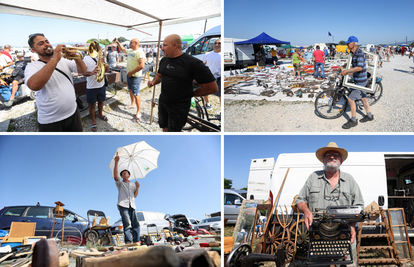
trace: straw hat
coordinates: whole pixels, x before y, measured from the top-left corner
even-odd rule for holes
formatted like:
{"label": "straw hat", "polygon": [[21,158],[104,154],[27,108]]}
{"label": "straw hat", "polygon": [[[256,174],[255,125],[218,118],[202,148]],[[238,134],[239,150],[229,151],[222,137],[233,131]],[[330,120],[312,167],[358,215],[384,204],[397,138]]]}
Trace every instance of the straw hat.
{"label": "straw hat", "polygon": [[342,160],[343,163],[345,161],[348,155],[348,151],[346,149],[340,148],[339,148],[335,142],[331,142],[326,146],[328,147],[323,147],[319,148],[316,152],[316,156],[323,164],[323,159],[326,152],[329,151],[333,150],[338,152],[341,156]]}

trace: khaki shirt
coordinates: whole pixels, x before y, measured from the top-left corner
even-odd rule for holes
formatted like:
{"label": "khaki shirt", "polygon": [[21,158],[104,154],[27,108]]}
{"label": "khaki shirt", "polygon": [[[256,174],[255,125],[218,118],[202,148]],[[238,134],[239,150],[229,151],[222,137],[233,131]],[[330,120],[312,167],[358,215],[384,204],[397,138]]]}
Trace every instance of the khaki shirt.
{"label": "khaki shirt", "polygon": [[134,197],[136,187],[135,184],[136,183],[128,182],[129,183],[123,182],[123,180],[119,178],[117,182],[116,180],[115,182],[118,189],[118,205],[122,207],[127,208],[132,207],[130,208],[136,209],[135,202],[135,195]]}
{"label": "khaki shirt", "polygon": [[340,178],[338,184],[337,183],[332,191],[331,186],[325,175],[325,171],[321,170],[312,173],[301,190],[298,197],[295,202],[295,205],[302,202],[306,202],[311,212],[315,212],[315,208],[320,208],[324,209],[328,206],[351,205],[356,205],[364,207],[364,202],[362,194],[358,185],[354,179],[350,174],[340,171]]}

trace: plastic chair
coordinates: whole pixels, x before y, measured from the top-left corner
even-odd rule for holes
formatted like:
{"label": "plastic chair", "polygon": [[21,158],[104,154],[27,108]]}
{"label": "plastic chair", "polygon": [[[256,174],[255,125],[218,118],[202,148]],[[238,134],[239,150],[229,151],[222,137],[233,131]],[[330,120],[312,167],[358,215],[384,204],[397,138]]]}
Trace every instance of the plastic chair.
{"label": "plastic chair", "polygon": [[[88,210],[87,212],[88,226],[88,230],[86,231],[96,231],[98,234],[97,241],[99,238],[99,231],[104,231],[104,233],[100,235],[102,236],[105,232],[106,233],[108,234],[110,239],[110,243],[112,243],[112,235],[110,230],[112,226],[110,225],[99,225],[99,222],[97,221],[95,226],[92,226],[91,221],[90,223],[89,217],[91,216],[95,217],[95,213],[98,217],[99,218],[105,218],[103,219],[107,220],[105,213],[101,211],[93,210]],[[93,242],[95,246],[95,238],[93,238]]]}

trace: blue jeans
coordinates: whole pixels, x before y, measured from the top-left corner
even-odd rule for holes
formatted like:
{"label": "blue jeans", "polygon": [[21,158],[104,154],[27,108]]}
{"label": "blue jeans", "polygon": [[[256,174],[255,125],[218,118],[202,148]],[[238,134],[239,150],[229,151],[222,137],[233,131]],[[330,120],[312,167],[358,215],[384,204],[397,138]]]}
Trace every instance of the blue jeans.
{"label": "blue jeans", "polygon": [[[120,212],[121,217],[123,225],[125,239],[125,243],[130,242],[134,243],[140,241],[140,226],[136,213],[135,209],[131,208],[126,208],[119,206],[118,205],[118,209]],[[132,232],[132,237],[131,234],[131,230]]]}
{"label": "blue jeans", "polygon": [[325,78],[324,71],[324,63],[317,62],[315,65],[315,73],[314,78],[318,78],[318,72],[320,66],[321,69],[321,77],[324,78]]}

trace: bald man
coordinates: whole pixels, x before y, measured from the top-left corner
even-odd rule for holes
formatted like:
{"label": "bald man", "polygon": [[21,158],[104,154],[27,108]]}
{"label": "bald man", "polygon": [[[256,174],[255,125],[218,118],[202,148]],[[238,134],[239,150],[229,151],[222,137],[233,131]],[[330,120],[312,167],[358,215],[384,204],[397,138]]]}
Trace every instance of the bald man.
{"label": "bald man", "polygon": [[130,49],[125,49],[121,43],[115,38],[114,40],[117,44],[119,48],[123,53],[127,53],[127,82],[131,100],[131,104],[125,107],[127,110],[132,109],[136,104],[137,110],[136,114],[134,118],[134,122],[140,122],[141,118],[141,100],[139,94],[140,86],[142,79],[142,70],[145,66],[145,54],[143,50],[139,46],[139,41],[136,37],[130,41]]}
{"label": "bald man", "polygon": [[[209,68],[200,60],[182,52],[182,43],[179,35],[174,34],[166,37],[163,42],[162,50],[165,55],[160,62],[158,72],[153,80],[148,82],[148,87],[154,86],[162,81],[161,90],[161,94],[159,98],[159,105],[158,109],[159,125],[165,132],[180,132],[186,123],[191,103],[192,96],[204,96],[218,92],[218,88],[214,77]],[[193,92],[193,80],[196,80],[201,87],[197,90]]]}

